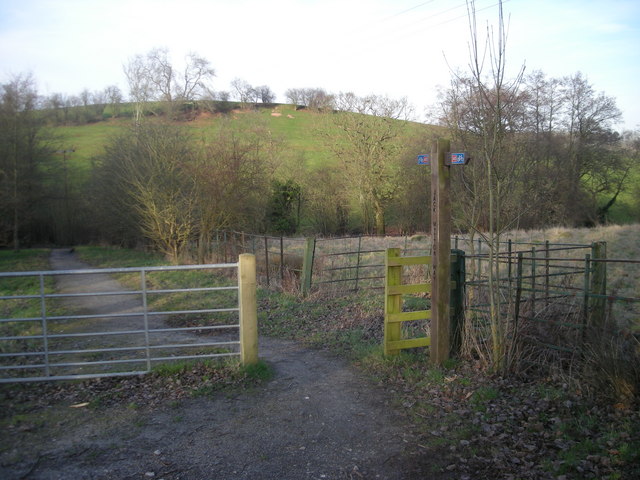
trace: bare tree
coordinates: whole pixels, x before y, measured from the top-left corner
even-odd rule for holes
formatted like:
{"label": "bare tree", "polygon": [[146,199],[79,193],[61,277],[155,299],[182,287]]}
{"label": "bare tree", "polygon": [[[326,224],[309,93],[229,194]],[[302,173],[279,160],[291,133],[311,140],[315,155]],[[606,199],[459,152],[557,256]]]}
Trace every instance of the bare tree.
{"label": "bare tree", "polygon": [[63,112],[63,108],[65,100],[63,94],[59,93],[54,93],[45,99],[45,107],[52,109],[51,115],[53,116],[55,123],[59,122],[65,118],[61,118],[61,112]]}
{"label": "bare tree", "polygon": [[235,92],[235,97],[241,104],[244,109],[254,100],[254,90],[252,86],[246,81],[239,78],[235,78],[231,83],[232,88]]}
{"label": "bare tree", "polygon": [[110,141],[96,169],[95,195],[102,208],[98,214],[104,227],[113,224],[119,230],[124,223],[130,230],[137,229],[141,235],[152,242],[156,248],[167,256],[171,261],[176,262],[194,231],[195,199],[195,180],[184,167],[193,161],[194,154],[190,147],[190,138],[182,129],[166,124],[142,124]]}
{"label": "bare tree", "polygon": [[118,117],[120,113],[123,96],[121,91],[119,87],[115,85],[111,85],[106,87],[104,91],[105,98],[109,105],[113,117]]}
{"label": "bare tree", "polygon": [[334,95],[327,93],[324,89],[318,88],[295,88],[286,90],[285,95],[289,102],[296,106],[300,105],[305,106],[311,109],[320,110],[331,110],[334,106]]}
{"label": "bare tree", "polygon": [[288,101],[295,106],[302,104],[303,94],[302,89],[293,88],[289,88],[285,93],[285,96]]}
{"label": "bare tree", "polygon": [[149,51],[146,55],[144,63],[145,73],[148,77],[149,81],[153,86],[158,100],[167,102],[170,104],[173,100],[173,94],[175,78],[174,69],[169,58],[169,50],[164,46],[163,48],[155,48]]}
{"label": "bare tree", "polygon": [[334,105],[334,96],[328,93],[324,89],[318,88],[312,89],[303,89],[303,104],[307,106],[308,108],[318,110],[329,110],[333,109]]}
{"label": "bare tree", "polygon": [[[328,145],[340,160],[346,180],[356,196],[361,208],[364,230],[368,232],[375,229],[378,234],[385,233],[385,212],[389,204],[395,197],[401,183],[401,157],[406,126],[405,115],[409,108],[406,99],[396,100],[378,96],[358,97],[350,93],[339,95],[336,99],[336,104],[346,109],[328,114],[329,124],[322,133]],[[336,138],[336,130],[340,136]]]}
{"label": "bare tree", "polygon": [[136,105],[136,122],[139,122],[142,114],[142,106],[152,100],[165,102],[169,115],[173,115],[176,100],[190,102],[195,100],[201,95],[207,92],[210,80],[216,75],[209,61],[193,52],[187,55],[184,71],[178,74],[170,61],[168,48],[154,48],[145,55],[135,55],[125,67],[125,73],[127,77],[130,89],[130,94]]}
{"label": "bare tree", "polygon": [[232,228],[258,231],[264,228],[265,211],[269,195],[270,179],[276,167],[276,159],[280,150],[279,142],[273,137],[262,121],[258,114],[248,114],[237,120],[223,119],[216,130],[212,140],[203,146],[197,158],[189,167],[192,176],[196,178],[197,218],[196,230],[198,235],[199,261],[205,261],[212,234],[216,229]]}
{"label": "bare tree", "polygon": [[231,97],[231,93],[228,91],[218,91],[220,92],[216,92],[215,98],[223,102],[227,102],[229,101]]}
{"label": "bare tree", "polygon": [[270,88],[266,85],[256,86],[255,89],[256,95],[261,103],[273,103],[275,99],[275,95]]}
{"label": "bare tree", "polygon": [[520,143],[509,143],[509,133],[522,130],[523,104],[519,90],[524,69],[512,80],[506,80],[506,45],[507,35],[503,11],[502,1],[498,1],[498,23],[496,31],[487,25],[486,33],[482,34],[477,24],[475,0],[467,0],[469,24],[470,44],[468,75],[454,74],[452,87],[444,101],[445,119],[456,139],[473,152],[474,163],[460,173],[465,192],[472,198],[471,208],[464,217],[467,228],[483,237],[489,249],[488,268],[489,319],[491,343],[490,364],[496,370],[502,371],[508,364],[507,338],[505,334],[505,313],[500,283],[500,264],[499,260],[501,235],[506,229],[515,225],[521,212],[508,202],[513,198],[510,193],[523,165],[516,160],[520,158]]}
{"label": "bare tree", "polygon": [[210,62],[206,59],[191,51],[186,58],[186,65],[182,77],[182,83],[177,86],[179,90],[177,96],[184,101],[193,101],[197,99],[202,95],[209,91],[210,82],[215,75],[215,71],[211,66]]}
{"label": "bare tree", "polygon": [[88,89],[84,88],[81,92],[79,96],[83,106],[86,108],[91,102],[91,93]]}
{"label": "bare tree", "polygon": [[136,124],[140,123],[143,116],[145,105],[156,98],[156,94],[155,85],[149,76],[149,71],[145,59],[142,55],[136,55],[124,66],[124,70],[129,86],[129,91],[131,99],[134,104],[134,119]]}

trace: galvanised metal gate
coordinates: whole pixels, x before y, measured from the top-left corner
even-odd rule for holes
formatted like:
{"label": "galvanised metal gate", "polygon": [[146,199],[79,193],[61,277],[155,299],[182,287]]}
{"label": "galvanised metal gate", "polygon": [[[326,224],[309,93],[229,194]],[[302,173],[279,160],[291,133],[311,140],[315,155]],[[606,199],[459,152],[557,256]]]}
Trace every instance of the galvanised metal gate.
{"label": "galvanised metal gate", "polygon": [[[15,294],[0,296],[0,383],[76,379],[143,374],[160,362],[233,356],[240,356],[243,363],[254,363],[257,359],[257,338],[255,288],[255,257],[242,254],[238,263],[177,266],[68,270],[0,273],[0,280],[21,279],[13,283]],[[231,271],[232,275],[218,276],[214,278],[228,278],[227,284],[165,288],[160,275],[183,270],[198,272]],[[138,288],[129,289],[110,277],[115,274],[139,277]],[[54,291],[54,277],[76,279],[73,290]],[[200,275],[210,281],[214,276]]]}

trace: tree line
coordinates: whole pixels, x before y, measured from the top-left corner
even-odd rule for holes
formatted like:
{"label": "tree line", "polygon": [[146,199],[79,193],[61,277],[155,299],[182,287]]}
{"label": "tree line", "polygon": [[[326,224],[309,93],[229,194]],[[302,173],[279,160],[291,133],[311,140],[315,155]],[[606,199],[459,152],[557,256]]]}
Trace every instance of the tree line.
{"label": "tree line", "polygon": [[[540,71],[518,76],[504,89],[481,88],[473,76],[456,74],[431,111],[438,126],[430,127],[410,121],[413,115],[409,101],[374,95],[362,97],[349,93],[331,94],[319,88],[287,90],[286,96],[292,103],[312,109],[315,126],[311,134],[322,142],[333,159],[333,165],[314,167],[273,133],[260,115],[250,111],[255,102],[273,100],[268,91],[237,81],[237,97],[248,112],[242,116],[223,115],[201,139],[177,119],[185,103],[203,101],[212,91],[205,81],[215,74],[208,62],[194,55],[179,76],[168,61],[166,50],[157,50],[130,60],[138,78],[129,81],[135,119],[128,130],[108,140],[104,152],[93,160],[90,177],[81,185],[71,182],[65,140],[53,137],[45,107],[52,101],[38,96],[34,77],[22,74],[1,85],[0,124],[0,245],[14,247],[41,242],[64,244],[99,241],[129,245],[149,243],[175,260],[186,247],[195,245],[203,259],[213,230],[223,228],[290,234],[303,231],[329,234],[353,232],[372,233],[429,231],[429,170],[415,163],[416,154],[428,152],[431,141],[440,136],[451,137],[454,148],[469,151],[473,159],[466,167],[453,169],[455,220],[460,231],[488,229],[490,198],[486,182],[488,161],[500,209],[497,219],[503,228],[531,228],[552,225],[590,225],[604,221],[621,192],[639,188],[631,176],[638,161],[639,141],[638,132],[617,133],[613,128],[621,116],[614,99],[595,91],[582,74],[550,79]],[[92,108],[91,95],[85,95],[86,103],[55,114],[70,116]],[[499,117],[494,133],[487,130],[487,111]],[[488,138],[498,139],[501,147],[486,157]],[[164,104],[164,113],[150,111]]]}
{"label": "tree line", "polygon": [[[216,113],[226,113],[234,108],[250,108],[274,103],[278,95],[267,85],[253,85],[241,78],[234,78],[227,89],[219,90],[213,89],[216,73],[209,60],[193,51],[184,58],[184,66],[179,68],[171,61],[169,49],[156,47],[144,54],[138,54],[129,59],[122,67],[127,81],[128,96],[116,85],[110,85],[101,90],[91,91],[85,88],[80,93],[73,95],[56,92],[43,97],[39,96],[36,108],[42,112],[49,124],[58,125],[74,125],[98,122],[109,118],[132,117],[138,122],[144,116],[163,116],[173,120],[190,119],[201,110]],[[292,88],[283,93],[288,103],[314,109],[332,108],[334,96],[320,88]]]}

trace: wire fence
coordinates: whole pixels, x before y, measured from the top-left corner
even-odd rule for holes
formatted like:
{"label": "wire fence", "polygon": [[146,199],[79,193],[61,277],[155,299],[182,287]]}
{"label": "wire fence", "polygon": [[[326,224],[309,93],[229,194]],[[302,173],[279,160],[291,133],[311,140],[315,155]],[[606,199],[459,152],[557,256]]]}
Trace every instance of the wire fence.
{"label": "wire fence", "polygon": [[[498,267],[493,278],[500,292],[498,304],[499,314],[509,325],[510,332],[523,340],[558,351],[573,352],[584,336],[586,326],[595,323],[612,328],[622,328],[640,333],[640,299],[636,290],[640,282],[640,260],[607,259],[606,246],[598,244],[535,242],[520,242],[509,239],[490,245],[484,238],[458,235],[451,238],[452,248],[465,252],[466,273],[465,286],[465,317],[479,336],[488,335],[492,305],[489,294],[489,268],[491,255],[495,255]],[[402,255],[430,255],[432,249],[430,235],[398,236],[359,236],[316,238],[293,238],[245,234],[238,232],[217,232],[215,248],[220,261],[242,252],[254,253],[258,259],[260,285],[272,288],[282,288],[297,291],[307,282],[307,288],[334,296],[361,290],[383,291],[384,286],[384,256],[387,248],[399,248]],[[407,273],[429,281],[430,272],[427,267]]]}
{"label": "wire fence", "polygon": [[314,238],[259,235],[230,231],[220,231],[215,234],[211,252],[215,261],[228,261],[240,253],[252,253],[256,255],[259,284],[265,287],[288,290],[302,289],[306,280],[308,289],[321,290],[330,294],[346,293],[366,289],[384,289],[384,256],[387,248],[401,248],[403,255],[413,255],[428,254],[431,248],[430,239],[427,235],[403,236],[357,236]]}
{"label": "wire fence", "polygon": [[545,356],[547,364],[550,356],[560,361],[578,353],[589,335],[603,335],[617,332],[640,333],[640,299],[636,290],[640,276],[640,260],[606,258],[606,245],[602,242],[587,245],[565,244],[545,244],[513,245],[505,251],[498,253],[498,269],[492,281],[501,294],[497,297],[490,295],[489,275],[490,259],[487,252],[466,256],[467,265],[466,296],[466,319],[478,336],[488,337],[491,321],[498,316],[505,324],[505,331],[520,344],[519,348],[529,351],[528,358]]}

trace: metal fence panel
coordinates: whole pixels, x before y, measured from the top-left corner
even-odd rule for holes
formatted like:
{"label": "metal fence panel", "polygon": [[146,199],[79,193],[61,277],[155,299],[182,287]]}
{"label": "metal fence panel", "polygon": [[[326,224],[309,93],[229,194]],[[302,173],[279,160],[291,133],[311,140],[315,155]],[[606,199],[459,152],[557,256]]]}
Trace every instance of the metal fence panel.
{"label": "metal fence panel", "polygon": [[[160,362],[235,356],[240,356],[238,280],[238,263],[128,268],[91,269],[0,273],[0,282],[20,279],[14,288],[15,294],[0,296],[0,383],[75,379],[145,374]],[[160,275],[176,271],[216,272],[224,269],[233,271],[231,284],[216,286],[202,285],[183,288],[165,288]],[[93,287],[79,288],[84,291],[54,291],[55,280],[67,276],[81,276],[86,286],[97,280],[98,290],[93,292]],[[139,288],[124,288],[112,278],[108,286],[100,287],[115,273],[138,277]],[[97,302],[93,312],[82,303],[90,298]],[[182,304],[176,302],[176,298],[182,298]]]}

